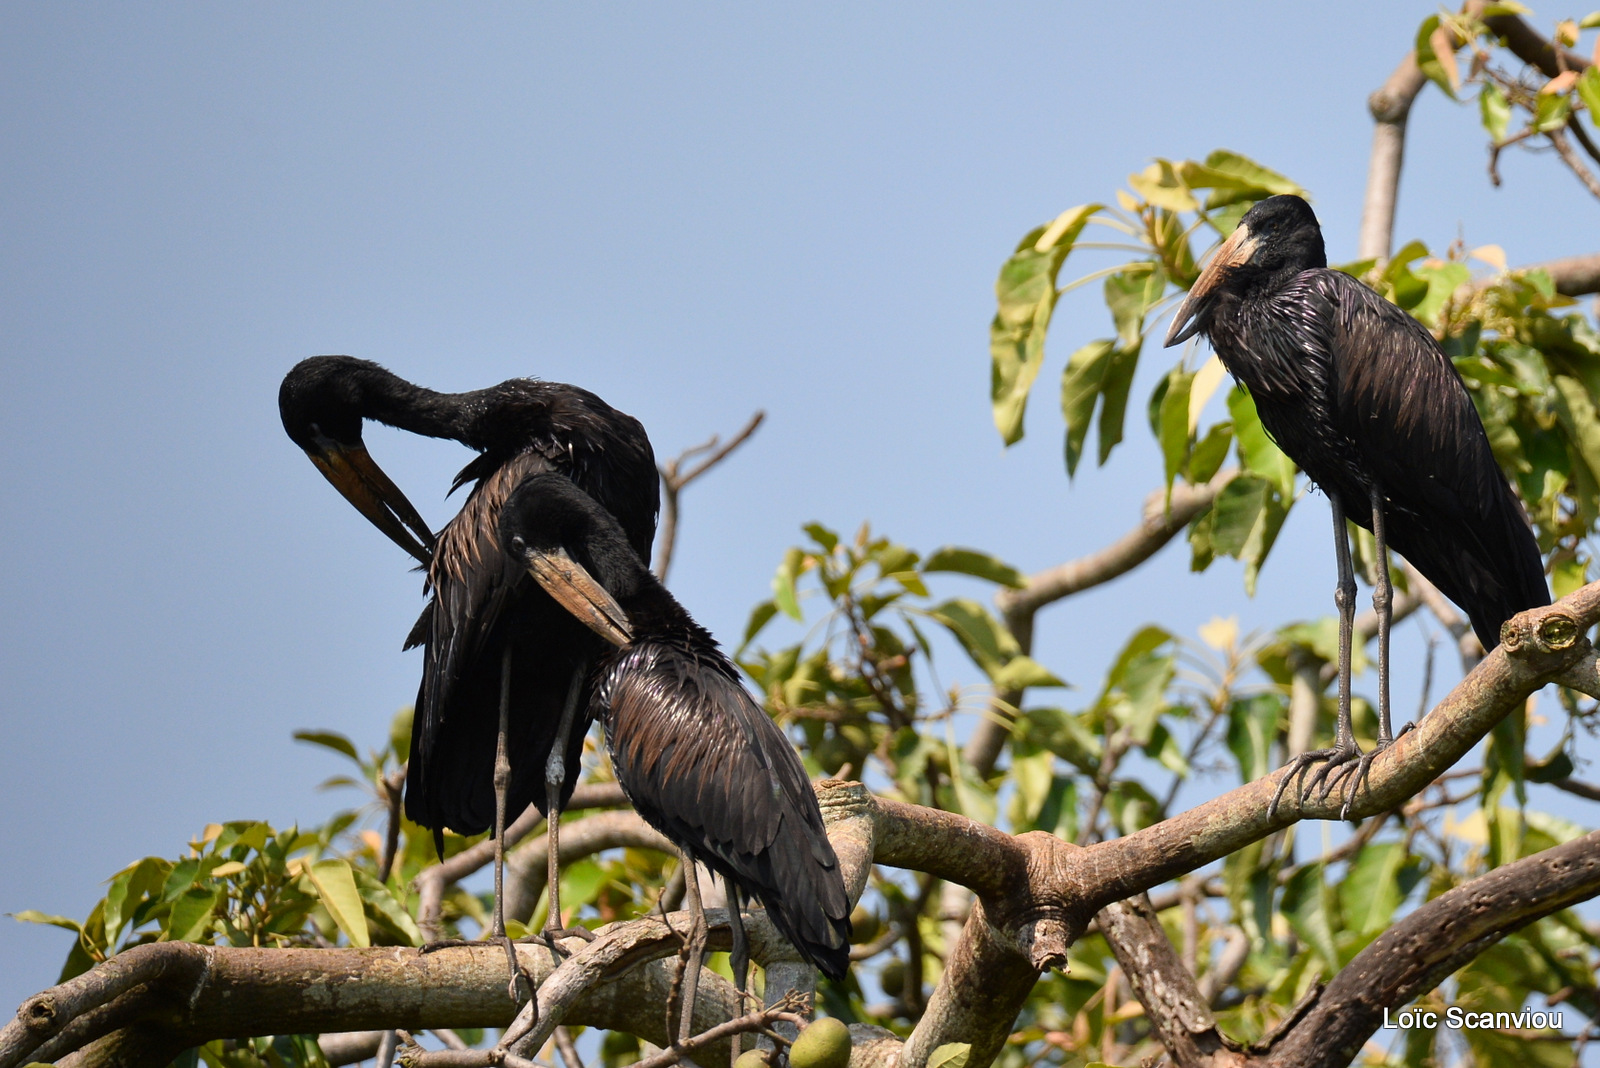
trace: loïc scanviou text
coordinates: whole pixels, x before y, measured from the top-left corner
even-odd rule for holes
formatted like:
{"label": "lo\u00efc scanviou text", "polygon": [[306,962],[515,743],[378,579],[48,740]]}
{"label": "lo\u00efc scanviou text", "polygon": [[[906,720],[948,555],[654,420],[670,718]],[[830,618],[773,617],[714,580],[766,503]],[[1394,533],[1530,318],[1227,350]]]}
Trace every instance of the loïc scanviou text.
{"label": "lo\u00efc scanviou text", "polygon": [[1563,1025],[1563,1011],[1473,1012],[1452,1006],[1443,1013],[1428,1010],[1412,1009],[1402,1010],[1391,1017],[1389,1009],[1385,1007],[1382,1027],[1389,1029],[1434,1029],[1442,1022],[1447,1026],[1461,1030],[1484,1029],[1561,1029]]}

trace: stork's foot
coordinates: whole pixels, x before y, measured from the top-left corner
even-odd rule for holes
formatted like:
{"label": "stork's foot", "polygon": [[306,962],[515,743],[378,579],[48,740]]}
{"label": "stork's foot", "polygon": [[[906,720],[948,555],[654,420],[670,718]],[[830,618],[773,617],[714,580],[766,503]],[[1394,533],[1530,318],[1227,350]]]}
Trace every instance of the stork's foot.
{"label": "stork's foot", "polygon": [[593,942],[597,937],[593,931],[583,927],[570,927],[566,928],[546,928],[538,933],[526,936],[518,941],[526,943],[544,944],[558,960],[572,955],[564,947],[560,946],[559,941],[570,938],[579,938],[586,942]]}
{"label": "stork's foot", "polygon": [[528,998],[533,998],[536,987],[533,975],[518,959],[513,941],[509,936],[502,934],[495,941],[502,945],[507,955],[510,978],[508,982],[508,994],[513,1003],[520,1005],[523,1000],[522,988],[525,983]]}
{"label": "stork's foot", "polygon": [[1340,819],[1348,819],[1351,806],[1362,785],[1368,781],[1372,763],[1380,753],[1392,746],[1395,740],[1415,728],[1415,724],[1407,724],[1396,734],[1394,739],[1382,737],[1377,739],[1371,751],[1360,755],[1359,760],[1353,764],[1346,764],[1328,778],[1319,799],[1326,798],[1339,783],[1349,781],[1349,787],[1340,814]]}
{"label": "stork's foot", "polygon": [[[1286,767],[1286,772],[1280,780],[1268,810],[1269,819],[1275,816],[1282,797],[1289,785],[1297,776],[1301,780],[1297,795],[1298,801],[1303,802],[1308,793],[1315,791],[1316,787],[1334,768],[1344,765],[1360,756],[1360,751],[1352,743],[1347,746],[1338,746],[1307,752],[1293,759]],[[1308,783],[1307,776],[1312,766],[1320,763],[1324,765]]]}

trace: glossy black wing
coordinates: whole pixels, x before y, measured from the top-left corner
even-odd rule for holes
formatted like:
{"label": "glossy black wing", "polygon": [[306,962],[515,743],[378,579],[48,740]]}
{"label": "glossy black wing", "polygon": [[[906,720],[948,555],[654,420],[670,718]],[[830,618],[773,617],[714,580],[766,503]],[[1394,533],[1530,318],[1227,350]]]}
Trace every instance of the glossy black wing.
{"label": "glossy black wing", "polygon": [[836,856],[827,838],[813,789],[790,742],[736,679],[722,656],[695,655],[666,643],[638,642],[621,651],[604,669],[596,700],[617,778],[641,815],[664,835],[766,906],[775,925],[806,958],[835,979],[848,969],[849,906]]}
{"label": "glossy black wing", "polygon": [[[1497,644],[1500,624],[1518,611],[1550,602],[1540,552],[1520,504],[1495,460],[1476,408],[1448,356],[1422,324],[1360,282],[1338,271],[1318,270],[1303,275],[1334,307],[1328,344],[1333,356],[1332,402],[1335,427],[1352,442],[1367,472],[1384,490],[1390,544],[1468,613],[1485,649]],[[1346,499],[1351,515],[1367,515],[1366,505]]]}

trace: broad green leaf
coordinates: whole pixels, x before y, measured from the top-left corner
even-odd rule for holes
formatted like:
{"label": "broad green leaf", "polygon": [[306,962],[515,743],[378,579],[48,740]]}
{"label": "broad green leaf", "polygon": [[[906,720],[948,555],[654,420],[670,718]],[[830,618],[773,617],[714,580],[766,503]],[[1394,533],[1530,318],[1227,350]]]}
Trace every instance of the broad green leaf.
{"label": "broad green leaf", "polygon": [[1055,775],[1043,804],[1034,820],[1032,829],[1052,834],[1065,841],[1075,841],[1078,831],[1077,806],[1077,775]]}
{"label": "broad green leaf", "polygon": [[789,548],[772,580],[773,602],[778,609],[797,621],[803,618],[798,602],[796,583],[806,564],[805,554],[799,548]]}
{"label": "broad green leaf", "polygon": [[1061,405],[1066,427],[1065,459],[1070,477],[1075,471],[1115,346],[1115,341],[1107,339],[1091,342],[1072,354],[1063,373],[1061,392]]}
{"label": "broad green leaf", "polygon": [[1159,420],[1160,431],[1159,438],[1164,460],[1165,482],[1169,492],[1174,479],[1184,468],[1189,458],[1190,427],[1189,420],[1189,407],[1190,391],[1194,375],[1175,367],[1168,377],[1168,386],[1161,400]]}
{"label": "broad green leaf", "polygon": [[292,734],[296,740],[323,747],[344,755],[360,764],[360,756],[354,744],[343,734],[331,731],[298,730]]}
{"label": "broad green leaf", "polygon": [[1240,476],[1224,487],[1213,506],[1213,525],[1211,533],[1211,545],[1215,551],[1241,559],[1246,546],[1263,523],[1271,488],[1264,480],[1251,476]]}
{"label": "broad green leaf", "polygon": [[831,554],[837,548],[839,541],[838,534],[820,523],[812,522],[803,525],[802,530],[822,549],[824,554]]}
{"label": "broad green leaf", "polygon": [[1126,835],[1153,825],[1160,819],[1160,806],[1158,801],[1142,783],[1130,780],[1118,780],[1113,783],[1105,798],[1105,807],[1120,832]]}
{"label": "broad green leaf", "polygon": [[1271,439],[1261,422],[1253,399],[1245,389],[1235,387],[1229,394],[1227,402],[1238,444],[1239,457],[1244,470],[1270,482],[1284,501],[1293,500],[1296,471],[1296,465]]}
{"label": "broad green leaf", "polygon": [[171,862],[155,857],[145,857],[122,871],[112,879],[106,895],[103,914],[108,945],[115,945],[124,923],[132,916],[134,910],[146,897],[157,896],[172,868]]}
{"label": "broad green leaf", "polygon": [[420,930],[400,899],[396,898],[389,888],[365,871],[354,871],[366,915],[383,926],[387,926],[404,939],[405,944],[419,946],[423,942]]}
{"label": "broad green leaf", "polygon": [[971,1053],[971,1044],[963,1042],[943,1044],[935,1048],[927,1059],[927,1068],[966,1068]]}
{"label": "broad green leaf", "polygon": [[162,941],[199,942],[210,926],[214,911],[222,895],[221,887],[196,887],[184,891],[173,903]]}
{"label": "broad green leaf", "polygon": [[1325,882],[1321,863],[1311,863],[1296,871],[1285,884],[1282,905],[1285,914],[1301,939],[1315,950],[1328,966],[1330,974],[1338,971],[1340,964],[1334,941],[1334,929],[1337,922],[1335,896]]}
{"label": "broad green leaf", "polygon": [[1505,95],[1493,81],[1485,81],[1479,95],[1480,113],[1482,125],[1494,143],[1499,144],[1505,141],[1511,112],[1511,107]]}
{"label": "broad green leaf", "polygon": [[1231,421],[1224,421],[1213,425],[1195,445],[1191,453],[1186,476],[1190,483],[1198,485],[1209,481],[1220,468],[1233,441],[1233,427]]}
{"label": "broad green leaf", "polygon": [[966,762],[951,736],[947,734],[946,743],[946,754],[951,770],[951,781],[959,811],[970,818],[989,825],[995,825],[998,811],[998,805],[994,790],[981,780],[971,766]]}
{"label": "broad green leaf", "polygon": [[1571,111],[1571,98],[1564,93],[1538,94],[1534,117],[1532,123],[1533,127],[1540,132],[1549,132],[1560,129],[1566,125]]}
{"label": "broad green leaf", "polygon": [[403,763],[409,759],[410,744],[413,731],[414,707],[409,705],[401,708],[391,720],[390,731],[390,748],[397,762]]}
{"label": "broad green leaf", "polygon": [[364,948],[370,946],[370,936],[361,898],[350,863],[337,857],[319,861],[307,868],[307,874],[329,916],[355,947]]}
{"label": "broad green leaf", "polygon": [[1453,51],[1448,47],[1452,43],[1448,30],[1442,30],[1440,17],[1434,14],[1423,21],[1415,37],[1416,61],[1422,73],[1448,95],[1454,99],[1460,79]]}
{"label": "broad green leaf", "polygon": [[1028,394],[1042,364],[1046,336],[1057,295],[1056,280],[1060,268],[1082,228],[1100,205],[1084,205],[1062,214],[1054,223],[1031,232],[1002,267],[996,286],[998,308],[991,325],[991,395],[995,424],[1007,446],[1021,439]]}
{"label": "broad green leaf", "polygon": [[1596,410],[1595,400],[1578,380],[1564,375],[1557,375],[1552,378],[1559,400],[1558,410],[1573,433],[1573,442],[1594,479],[1600,480],[1600,413]]}
{"label": "broad green leaf", "polygon": [[1012,588],[1023,588],[1026,584],[1026,577],[1014,567],[993,556],[973,549],[951,546],[946,546],[936,550],[925,559],[920,570],[924,572],[955,572],[985,579]]}
{"label": "broad green leaf", "polygon": [[1015,738],[1012,744],[1012,758],[1007,777],[1015,788],[1007,808],[1008,821],[1013,833],[1020,833],[1032,829],[1050,794],[1054,782],[1055,754],[1036,744]]}
{"label": "broad green leaf", "polygon": [[1199,205],[1171,162],[1166,160],[1155,160],[1142,173],[1129,175],[1129,185],[1146,200],[1149,204],[1175,212],[1191,212],[1197,210]]}
{"label": "broad green leaf", "polygon": [[1142,342],[1144,320],[1151,308],[1161,300],[1166,288],[1166,277],[1154,262],[1131,263],[1126,270],[1107,276],[1104,285],[1105,302],[1112,314],[1122,348],[1135,350]]}
{"label": "broad green leaf", "polygon": [[1281,698],[1275,694],[1258,694],[1252,697],[1235,700],[1229,708],[1227,744],[1239,765],[1241,780],[1247,782],[1262,778],[1272,770],[1271,746],[1276,734],[1282,706]]}
{"label": "broad green leaf", "polygon": [[978,666],[991,677],[1012,659],[1020,654],[1020,648],[1011,634],[1001,626],[984,606],[970,599],[950,599],[932,608],[927,614],[948,629]]}
{"label": "broad green leaf", "polygon": [[1032,658],[1025,655],[1017,655],[1007,662],[990,676],[995,689],[1002,691],[1018,691],[1034,687],[1064,687],[1066,683]]}
{"label": "broad green leaf", "polygon": [[44,925],[52,925],[78,933],[82,933],[83,927],[79,922],[63,916],[43,913],[37,910],[25,909],[10,914],[16,921]]}
{"label": "broad green leaf", "polygon": [[1047,749],[1082,771],[1092,775],[1097,771],[1102,751],[1101,741],[1080,715],[1053,708],[1029,708],[1018,718],[1018,736],[1033,744]]}
{"label": "broad green leaf", "polygon": [[1416,274],[1428,284],[1425,294],[1411,309],[1413,315],[1430,328],[1438,327],[1438,317],[1445,304],[1459,288],[1467,283],[1471,276],[1469,268],[1463,263],[1450,263],[1441,261],[1436,264],[1425,264],[1417,269]]}
{"label": "broad green leaf", "polygon": [[764,628],[778,613],[777,604],[772,600],[765,600],[753,608],[742,638],[740,649],[743,650]]}
{"label": "broad green leaf", "polygon": [[1113,450],[1123,439],[1127,401],[1141,352],[1139,345],[1131,348],[1118,347],[1112,351],[1102,379],[1101,388],[1102,399],[1098,424],[1098,463],[1103,466]]}
{"label": "broad green leaf", "polygon": [[1374,934],[1388,927],[1396,910],[1415,881],[1414,876],[1408,885],[1402,878],[1402,870],[1407,867],[1408,859],[1405,847],[1399,842],[1370,843],[1352,859],[1339,891],[1345,923],[1359,934]]}

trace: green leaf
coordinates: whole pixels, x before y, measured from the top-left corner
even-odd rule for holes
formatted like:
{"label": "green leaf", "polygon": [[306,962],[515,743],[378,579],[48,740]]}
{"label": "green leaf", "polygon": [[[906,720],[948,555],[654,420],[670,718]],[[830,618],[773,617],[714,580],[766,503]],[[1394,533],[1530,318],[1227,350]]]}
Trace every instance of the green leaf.
{"label": "green leaf", "polygon": [[1556,411],[1571,431],[1573,442],[1580,456],[1594,478],[1600,481],[1600,416],[1593,398],[1580,381],[1565,375],[1555,375],[1553,381],[1557,395]]}
{"label": "green leaf", "polygon": [[388,887],[366,872],[354,871],[366,915],[391,929],[403,938],[405,945],[420,946],[423,940],[419,929],[401,900],[395,897]]}
{"label": "green leaf", "polygon": [[1112,314],[1122,348],[1136,349],[1142,342],[1144,320],[1151,308],[1161,300],[1166,288],[1166,276],[1154,262],[1132,263],[1123,271],[1107,276],[1104,285],[1105,302]]}
{"label": "green leaf", "polygon": [[25,909],[10,914],[16,921],[44,925],[52,925],[78,933],[82,933],[83,927],[79,922],[63,916],[43,913],[37,910]]}
{"label": "green leaf", "polygon": [[1023,588],[1026,584],[1026,577],[1014,567],[991,555],[967,548],[947,546],[935,550],[924,561],[921,569],[924,573],[933,572],[951,572],[964,574],[984,579],[1012,588]]}
{"label": "green leaf", "polygon": [[1578,23],[1579,30],[1600,27],[1600,11],[1596,11],[1584,16]]}
{"label": "green leaf", "polygon": [[403,763],[409,759],[410,744],[413,730],[414,707],[409,705],[401,708],[391,720],[390,731],[390,746],[397,762]]}
{"label": "green leaf", "polygon": [[817,521],[803,525],[802,530],[822,549],[824,554],[830,554],[836,549],[840,539],[837,534]]}
{"label": "green leaf", "polygon": [[1189,458],[1189,405],[1191,386],[1195,376],[1177,367],[1169,374],[1167,388],[1160,403],[1159,416],[1160,433],[1159,438],[1164,460],[1166,485],[1169,491],[1174,479],[1185,467]]}
{"label": "green leaf", "polygon": [[1075,472],[1101,390],[1115,347],[1115,341],[1107,339],[1090,342],[1073,353],[1064,369],[1061,390],[1061,407],[1066,426],[1065,458],[1069,476]]}
{"label": "green leaf", "polygon": [[338,857],[319,861],[307,868],[307,874],[329,916],[354,946],[367,949],[371,942],[361,897],[349,862]]}
{"label": "green leaf", "polygon": [[777,608],[799,622],[803,617],[798,604],[796,582],[806,565],[806,556],[799,548],[789,548],[772,580],[773,602]]}
{"label": "green leaf", "polygon": [[1198,485],[1209,481],[1220,468],[1233,441],[1233,427],[1231,421],[1224,421],[1213,425],[1195,445],[1191,453],[1186,477],[1191,484]]}
{"label": "green leaf", "polygon": [[1262,778],[1272,770],[1271,745],[1276,735],[1279,718],[1282,707],[1281,699],[1275,694],[1258,694],[1252,697],[1233,701],[1229,709],[1227,744],[1239,765],[1242,781],[1248,782]]}
{"label": "green leaf", "polygon": [[1270,482],[1284,501],[1293,500],[1297,466],[1272,440],[1261,423],[1254,401],[1246,390],[1237,387],[1228,394],[1227,402],[1238,444],[1239,457],[1244,470]]}
{"label": "green leaf", "polygon": [[957,1042],[943,1044],[935,1048],[926,1061],[928,1068],[966,1068],[971,1053],[971,1043]]}
{"label": "green leaf", "polygon": [[294,739],[329,749],[344,755],[359,764],[361,759],[355,746],[345,735],[336,732],[328,731],[299,730],[293,733]]}
{"label": "green leaf", "polygon": [[1054,784],[1055,754],[1031,742],[1017,739],[1012,742],[1012,761],[1006,777],[1015,787],[1007,811],[1008,821],[1013,833],[1020,833],[1034,828],[1035,821],[1043,809]]}
{"label": "green leaf", "polygon": [[132,915],[135,908],[147,897],[158,895],[172,867],[171,863],[156,857],[146,857],[125,869],[112,879],[105,898],[104,917],[107,945],[115,945],[123,925]]}
{"label": "green leaf", "polygon": [[1013,444],[1023,436],[1023,422],[1028,394],[1042,364],[1046,335],[1057,296],[1056,281],[1058,272],[1083,226],[1101,206],[1084,205],[1067,211],[1050,225],[1031,232],[1002,267],[996,286],[998,308],[991,325],[991,397],[995,422],[1005,444]]}
{"label": "green leaf", "polygon": [[1436,52],[1434,45],[1434,33],[1440,28],[1441,20],[1437,14],[1426,19],[1418,29],[1415,39],[1416,61],[1421,72],[1453,99],[1456,95],[1455,89],[1459,81],[1459,75],[1454,60],[1454,54],[1443,55]]}
{"label": "green leaf", "polygon": [[1426,290],[1423,297],[1411,307],[1412,314],[1430,328],[1436,328],[1438,317],[1446,302],[1460,287],[1468,282],[1471,276],[1469,268],[1463,263],[1440,262],[1432,265],[1425,264],[1417,270],[1416,275],[1426,283]]}
{"label": "green leaf", "polygon": [[1053,708],[1030,708],[1023,713],[1018,722],[1019,736],[1031,744],[1044,747],[1085,773],[1092,775],[1097,772],[1102,749],[1100,739],[1083,721],[1083,716]]}
{"label": "green leaf", "polygon": [[1337,972],[1340,966],[1334,936],[1336,901],[1332,892],[1325,882],[1321,863],[1310,863],[1296,871],[1285,885],[1282,904],[1283,910],[1297,934],[1321,956],[1332,972]]}
{"label": "green leaf", "polygon": [[1482,125],[1494,143],[1499,144],[1505,141],[1511,112],[1511,107],[1505,95],[1493,81],[1485,81],[1479,95],[1480,113]]}
{"label": "green leaf", "polygon": [[1262,479],[1251,476],[1240,476],[1224,487],[1212,507],[1213,523],[1211,534],[1211,545],[1215,551],[1241,559],[1246,547],[1264,523],[1271,487]]}
{"label": "green leaf", "polygon": [[1125,417],[1128,398],[1141,350],[1138,345],[1131,348],[1117,348],[1113,350],[1103,376],[1101,387],[1102,400],[1098,425],[1098,464],[1104,465],[1113,450],[1123,439]]}
{"label": "green leaf", "polygon": [[1347,926],[1361,934],[1374,934],[1388,927],[1396,910],[1415,881],[1415,871],[1409,885],[1402,879],[1402,871],[1408,864],[1407,851],[1400,842],[1370,843],[1353,858],[1338,890]]}
{"label": "green leaf", "polygon": [[195,886],[185,890],[173,903],[162,940],[192,942],[200,941],[210,926],[213,913],[222,896],[222,888],[218,886],[208,887]]}
{"label": "green leaf", "polygon": [[743,650],[778,613],[778,607],[772,599],[760,603],[753,608],[742,638],[740,649]]}
{"label": "green leaf", "polygon": [[991,680],[995,688],[1002,691],[1018,691],[1033,687],[1063,687],[1067,684],[1030,657],[1018,654],[991,675]]}
{"label": "green leaf", "polygon": [[950,599],[932,608],[927,614],[948,629],[978,666],[991,677],[1012,659],[1020,654],[1020,648],[1010,632],[1001,627],[990,612],[982,605],[970,599]]}
{"label": "green leaf", "polygon": [[1149,204],[1175,212],[1193,212],[1200,206],[1169,160],[1156,160],[1141,173],[1129,176],[1129,185]]}
{"label": "green leaf", "polygon": [[1535,113],[1532,124],[1537,131],[1545,133],[1560,129],[1565,126],[1571,111],[1571,99],[1566,93],[1540,93],[1537,98]]}
{"label": "green leaf", "polygon": [[1105,807],[1120,832],[1126,835],[1153,825],[1160,819],[1160,804],[1143,784],[1130,780],[1118,780],[1112,784],[1105,797]]}

